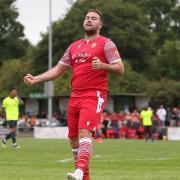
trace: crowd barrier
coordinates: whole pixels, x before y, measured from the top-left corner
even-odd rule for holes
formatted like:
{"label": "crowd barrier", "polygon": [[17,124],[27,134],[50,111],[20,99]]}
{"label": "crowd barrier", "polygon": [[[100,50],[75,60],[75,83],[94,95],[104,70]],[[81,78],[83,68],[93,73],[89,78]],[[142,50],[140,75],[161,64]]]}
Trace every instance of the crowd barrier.
{"label": "crowd barrier", "polygon": [[180,140],[180,128],[178,127],[169,127],[167,130],[167,139],[170,140]]}
{"label": "crowd barrier", "polygon": [[[34,129],[34,138],[43,139],[67,139],[68,137],[68,128],[66,127],[43,127],[35,126]],[[167,140],[180,140],[180,127],[168,127],[167,130]],[[0,138],[9,132],[9,129],[0,127]]]}
{"label": "crowd barrier", "polygon": [[35,126],[34,129],[34,138],[43,139],[67,139],[68,137],[68,128],[66,127],[41,127]]}

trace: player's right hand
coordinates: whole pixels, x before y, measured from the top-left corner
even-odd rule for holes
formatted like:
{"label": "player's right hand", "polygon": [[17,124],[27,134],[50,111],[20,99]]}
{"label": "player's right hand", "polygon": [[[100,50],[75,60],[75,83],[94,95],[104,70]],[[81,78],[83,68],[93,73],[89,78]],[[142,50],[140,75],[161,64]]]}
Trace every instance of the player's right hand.
{"label": "player's right hand", "polygon": [[35,78],[35,77],[30,74],[26,74],[26,76],[24,78],[24,82],[25,84],[30,86],[31,85],[35,84],[36,83]]}
{"label": "player's right hand", "polygon": [[97,70],[102,69],[102,64],[103,64],[99,58],[97,57],[93,57],[92,62],[92,69]]}

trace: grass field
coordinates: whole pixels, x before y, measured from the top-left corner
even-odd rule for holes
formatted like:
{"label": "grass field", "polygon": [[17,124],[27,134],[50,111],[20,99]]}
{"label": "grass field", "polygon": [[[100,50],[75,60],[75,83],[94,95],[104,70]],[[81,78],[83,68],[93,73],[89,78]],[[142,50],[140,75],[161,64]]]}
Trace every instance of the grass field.
{"label": "grass field", "polygon": [[[180,180],[180,141],[157,141],[153,143],[145,143],[144,141],[132,140],[123,141],[121,140],[105,140],[103,144],[98,144],[94,143],[94,156],[91,162],[91,170],[92,180],[164,180]],[[0,146],[0,180],[66,180],[66,173],[74,170],[71,156],[71,150],[67,140],[40,140],[28,138],[21,138],[17,140],[21,146],[21,149],[13,149],[11,146],[11,142],[9,142],[9,146],[5,149]]]}

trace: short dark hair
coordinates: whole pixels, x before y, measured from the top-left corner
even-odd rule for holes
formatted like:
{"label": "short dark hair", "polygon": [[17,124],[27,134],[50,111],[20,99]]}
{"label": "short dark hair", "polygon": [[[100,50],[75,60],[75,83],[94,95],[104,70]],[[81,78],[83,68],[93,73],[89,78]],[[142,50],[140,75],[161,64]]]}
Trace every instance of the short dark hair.
{"label": "short dark hair", "polygon": [[86,16],[89,12],[93,12],[98,14],[99,15],[102,22],[103,24],[103,15],[101,11],[97,9],[91,9],[87,11]]}
{"label": "short dark hair", "polygon": [[17,90],[17,88],[15,87],[10,87],[9,90],[10,93],[12,90]]}

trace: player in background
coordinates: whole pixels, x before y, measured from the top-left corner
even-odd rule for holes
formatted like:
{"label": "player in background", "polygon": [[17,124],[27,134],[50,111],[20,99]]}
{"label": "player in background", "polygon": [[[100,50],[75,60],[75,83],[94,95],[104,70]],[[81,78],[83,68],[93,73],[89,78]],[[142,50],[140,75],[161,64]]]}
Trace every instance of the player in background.
{"label": "player in background", "polygon": [[6,135],[6,137],[2,139],[2,146],[6,148],[7,140],[11,138],[13,143],[13,147],[16,148],[20,148],[20,147],[16,142],[16,138],[17,122],[19,118],[19,105],[23,105],[23,101],[18,97],[17,89],[15,88],[11,88],[9,92],[9,96],[4,99],[2,103],[2,111],[4,111],[5,115],[6,122],[9,128],[10,128],[10,132]]}
{"label": "player in background", "polygon": [[72,81],[71,79],[72,92],[70,98],[68,109],[68,125],[69,133],[68,135],[72,149],[72,152],[74,157],[76,170],[72,173],[67,173],[67,178],[73,180],[90,180],[89,169],[89,164],[92,153],[92,134],[95,130],[96,124],[100,119],[107,99],[107,74],[110,73],[120,75],[124,73],[124,67],[117,49],[114,43],[109,39],[100,35],[100,31],[103,25],[103,20],[102,13],[97,10],[89,10],[85,16],[83,27],[85,35],[84,39],[77,40],[69,46],[57,65],[51,69],[39,75],[35,76],[28,74],[24,77],[25,84],[30,85],[54,79],[60,76],[70,67],[72,68]]}
{"label": "player in background", "polygon": [[96,128],[94,134],[95,141],[100,144],[102,144],[103,143],[102,132],[103,116],[103,112],[100,119],[97,123],[96,121]]}
{"label": "player in background", "polygon": [[140,115],[141,121],[142,119],[142,124],[144,128],[144,137],[146,142],[149,140],[147,139],[151,139],[151,143],[152,142],[154,141],[153,132],[153,121],[152,123],[153,116],[153,112],[151,108],[150,107],[146,107],[141,111]]}

